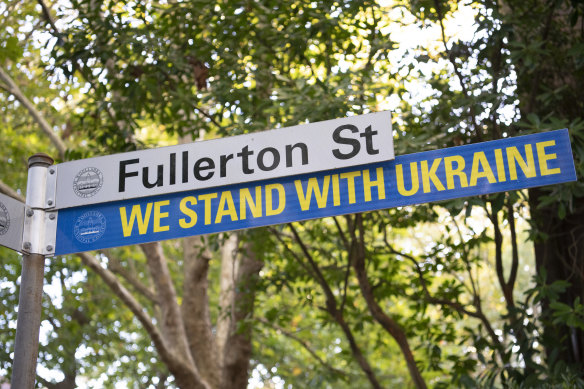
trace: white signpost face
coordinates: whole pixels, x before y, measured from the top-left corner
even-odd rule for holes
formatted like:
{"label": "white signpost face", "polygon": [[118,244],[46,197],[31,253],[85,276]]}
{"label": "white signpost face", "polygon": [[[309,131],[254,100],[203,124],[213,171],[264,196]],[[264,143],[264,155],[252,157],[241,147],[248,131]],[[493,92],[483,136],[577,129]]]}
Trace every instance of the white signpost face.
{"label": "white signpost face", "polygon": [[22,251],[22,241],[25,210],[25,204],[8,196],[0,193],[0,245],[4,246],[16,251]]}
{"label": "white signpost face", "polygon": [[57,188],[55,209],[58,209],[193,190],[300,174],[385,161],[394,159],[393,140],[390,112],[374,113],[219,139],[74,161],[57,165]]}

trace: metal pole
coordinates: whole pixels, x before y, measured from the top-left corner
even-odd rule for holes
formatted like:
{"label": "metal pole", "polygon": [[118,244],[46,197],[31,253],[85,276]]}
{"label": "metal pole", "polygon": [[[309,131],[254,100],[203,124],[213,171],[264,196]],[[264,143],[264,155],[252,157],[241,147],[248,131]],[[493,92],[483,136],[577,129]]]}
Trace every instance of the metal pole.
{"label": "metal pole", "polygon": [[44,275],[44,255],[38,254],[24,254],[22,261],[21,286],[20,285],[19,303],[12,378],[11,383],[11,388],[33,389],[35,383],[39,341],[39,334],[41,319],[42,296]]}
{"label": "metal pole", "polygon": [[[41,321],[42,299],[44,276],[44,267],[45,255],[33,253],[23,253],[18,313],[11,387],[15,389],[33,389],[35,384],[39,342],[39,334]],[[49,167],[54,161],[45,154],[36,154],[28,159],[28,168],[35,166]],[[27,187],[27,202],[30,191],[39,190],[44,190],[44,184],[39,188],[34,189],[34,184],[29,181]]]}

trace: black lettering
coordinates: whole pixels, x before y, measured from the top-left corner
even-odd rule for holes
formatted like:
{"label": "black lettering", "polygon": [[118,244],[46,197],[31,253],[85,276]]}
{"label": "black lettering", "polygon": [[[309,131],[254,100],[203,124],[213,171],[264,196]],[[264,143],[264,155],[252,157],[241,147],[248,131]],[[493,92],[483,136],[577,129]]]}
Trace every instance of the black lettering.
{"label": "black lettering", "polygon": [[170,172],[169,170],[170,182],[169,180],[170,185],[174,185],[176,182],[176,153],[171,153],[170,156]]}
{"label": "black lettering", "polygon": [[157,165],[157,177],[155,182],[154,183],[150,183],[148,179],[149,177],[148,170],[149,170],[148,166],[143,168],[142,177],[142,182],[144,187],[149,189],[158,186],[163,186],[163,165]]}
{"label": "black lettering", "polygon": [[220,177],[226,177],[226,169],[227,161],[231,160],[233,158],[233,154],[230,154],[226,155],[221,155],[220,158]]}
{"label": "black lettering", "polygon": [[[263,149],[258,153],[257,163],[259,168],[264,171],[269,171],[274,169],[279,165],[280,161],[280,156],[278,150],[272,147],[267,147]],[[264,157],[267,152],[269,152],[272,154],[273,158],[272,164],[270,166],[266,166],[264,162]]]}
{"label": "black lettering", "polygon": [[348,145],[352,146],[352,150],[348,153],[343,153],[338,149],[334,149],[332,152],[334,156],[338,159],[349,159],[355,156],[360,150],[360,142],[356,139],[343,137],[340,133],[344,130],[349,130],[353,133],[358,133],[359,131],[357,127],[353,125],[348,124],[338,127],[333,133],[333,139],[336,143],[341,144]]}
{"label": "black lettering", "polygon": [[302,164],[303,165],[309,164],[308,163],[308,154],[307,145],[304,143],[298,143],[294,145],[286,145],[286,167],[292,167],[293,163],[292,162],[292,150],[296,148],[299,148],[301,152]]}
{"label": "black lettering", "polygon": [[188,151],[183,151],[182,156],[182,183],[187,183],[188,181],[188,171],[189,173],[188,164]]}
{"label": "black lettering", "polygon": [[131,177],[138,176],[138,172],[137,171],[133,172],[127,172],[126,169],[127,165],[139,163],[139,159],[130,159],[132,160],[128,160],[120,161],[119,170],[119,192],[124,192],[125,190],[125,182],[127,177]]}
{"label": "black lettering", "polygon": [[193,170],[195,178],[200,181],[207,180],[211,178],[214,174],[214,171],[210,171],[205,175],[201,175],[201,171],[214,169],[215,167],[214,161],[211,158],[205,157],[198,160],[195,164]]}
{"label": "black lettering", "polygon": [[373,135],[377,135],[379,133],[376,131],[372,131],[372,130],[371,126],[368,126],[365,130],[365,132],[359,135],[362,137],[366,138],[366,147],[367,153],[371,155],[380,153],[379,152],[379,150],[377,150],[373,149],[373,143],[372,139]]}
{"label": "black lettering", "polygon": [[249,156],[254,154],[253,151],[249,151],[249,149],[247,145],[243,147],[241,152],[236,154],[238,155],[237,156],[242,158],[242,169],[244,174],[251,174],[255,171],[253,170],[255,169],[249,168],[249,162],[248,158]]}

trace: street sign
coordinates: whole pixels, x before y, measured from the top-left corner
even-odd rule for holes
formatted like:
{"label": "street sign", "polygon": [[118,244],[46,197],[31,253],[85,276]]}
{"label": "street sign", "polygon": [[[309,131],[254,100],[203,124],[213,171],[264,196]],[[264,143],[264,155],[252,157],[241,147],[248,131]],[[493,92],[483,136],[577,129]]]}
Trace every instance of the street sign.
{"label": "street sign", "polygon": [[83,206],[100,203],[194,190],[294,175],[390,160],[394,158],[390,111],[362,115],[225,138],[80,160],[56,165],[57,187],[55,209]]}
{"label": "street sign", "polygon": [[4,246],[16,251],[22,251],[22,242],[25,208],[25,204],[8,196],[0,193],[0,245]]}
{"label": "street sign", "polygon": [[400,156],[394,160],[357,167],[351,167],[214,188],[209,188],[59,210],[55,255],[59,255],[189,236],[262,226],[443,200],[561,183],[576,180],[576,174],[567,130],[555,131]]}

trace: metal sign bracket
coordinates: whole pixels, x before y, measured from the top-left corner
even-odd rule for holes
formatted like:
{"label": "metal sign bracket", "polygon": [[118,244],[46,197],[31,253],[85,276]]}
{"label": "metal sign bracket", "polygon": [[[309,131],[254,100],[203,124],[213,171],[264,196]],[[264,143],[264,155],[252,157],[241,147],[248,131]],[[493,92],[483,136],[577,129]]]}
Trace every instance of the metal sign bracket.
{"label": "metal sign bracket", "polygon": [[25,215],[23,233],[23,242],[22,251],[31,254],[41,254],[47,256],[53,256],[55,248],[57,224],[57,219],[58,213],[55,211],[47,211],[40,209],[35,209],[27,207],[25,211]]}
{"label": "metal sign bracket", "polygon": [[58,212],[54,210],[56,201],[55,202],[57,175],[57,168],[53,165],[50,166],[36,165],[29,168],[29,176],[27,190],[22,245],[22,252],[30,254],[41,254],[47,256],[54,256],[56,239]]}

